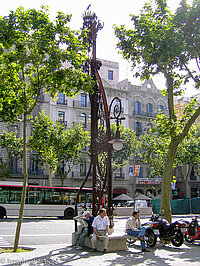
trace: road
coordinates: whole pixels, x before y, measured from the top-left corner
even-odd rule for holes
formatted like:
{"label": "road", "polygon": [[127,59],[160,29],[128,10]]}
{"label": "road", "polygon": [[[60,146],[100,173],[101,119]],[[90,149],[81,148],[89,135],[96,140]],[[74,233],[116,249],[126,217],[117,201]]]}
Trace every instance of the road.
{"label": "road", "polygon": [[[20,240],[19,245],[24,246],[37,245],[48,244],[52,243],[53,244],[71,244],[71,236],[74,229],[74,224],[73,220],[60,220],[56,218],[47,219],[43,218],[35,218],[37,219],[29,218],[24,218],[22,224],[20,235]],[[15,232],[17,223],[17,219],[13,218],[9,218],[7,219],[1,220],[0,225],[1,230],[0,231],[0,246],[5,246],[12,245],[14,240]]]}
{"label": "road", "polygon": [[[22,224],[20,235],[19,245],[24,246],[36,245],[55,244],[64,244],[71,245],[71,237],[74,230],[74,220],[60,220],[56,218],[24,218]],[[0,246],[9,246],[13,244],[17,222],[17,218],[7,218],[9,219],[4,219],[0,221]],[[125,223],[127,218],[117,217],[119,218],[114,218],[115,231],[120,232],[124,231]],[[149,220],[141,218],[142,223]],[[189,220],[192,218],[185,218]]]}

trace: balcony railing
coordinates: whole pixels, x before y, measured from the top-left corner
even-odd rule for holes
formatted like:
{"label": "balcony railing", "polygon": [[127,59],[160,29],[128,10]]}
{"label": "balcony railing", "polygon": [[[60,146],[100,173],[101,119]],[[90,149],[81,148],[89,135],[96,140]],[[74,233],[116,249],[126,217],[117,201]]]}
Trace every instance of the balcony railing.
{"label": "balcony railing", "polygon": [[12,174],[22,174],[22,168],[16,168],[14,167],[13,169],[13,167],[9,169],[11,175]]}
{"label": "balcony railing", "polygon": [[57,102],[57,104],[62,105],[68,105],[68,103],[67,99],[58,99]]}
{"label": "balcony railing", "polygon": [[90,102],[86,102],[86,103],[76,100],[74,100],[73,103],[73,107],[86,108],[90,108],[91,106]]}
{"label": "balcony railing", "polygon": [[145,112],[133,111],[133,116],[137,116],[148,117],[156,118],[157,117],[157,113],[149,112]]}
{"label": "balcony railing", "polygon": [[38,175],[43,175],[44,174],[44,170],[41,168],[33,169],[29,168],[28,171],[29,174]]}
{"label": "balcony railing", "polygon": [[80,174],[80,171],[76,170],[72,170],[74,171],[71,171],[71,178],[76,179],[85,179],[85,176]]}
{"label": "balcony railing", "polygon": [[125,177],[125,173],[114,173],[114,179],[124,179]]}

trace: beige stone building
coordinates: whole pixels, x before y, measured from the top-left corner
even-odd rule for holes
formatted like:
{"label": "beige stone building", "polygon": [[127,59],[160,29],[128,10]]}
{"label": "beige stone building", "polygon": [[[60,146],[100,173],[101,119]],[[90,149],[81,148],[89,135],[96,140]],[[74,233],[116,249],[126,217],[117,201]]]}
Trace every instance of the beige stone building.
{"label": "beige stone building", "polygon": [[[122,100],[122,116],[126,118],[121,122],[125,127],[129,127],[135,130],[137,136],[145,132],[161,109],[164,113],[168,113],[167,104],[167,98],[162,95],[155,85],[152,80],[145,81],[140,85],[133,85],[126,79],[119,82],[119,63],[102,59],[102,66],[100,72],[107,98],[108,105],[116,95]],[[76,126],[80,122],[85,129],[90,129],[90,106],[89,95],[85,93],[81,93],[72,98],[66,96],[60,93],[56,101],[50,98],[48,94],[42,94],[39,99],[38,103],[33,113],[34,117],[38,115],[40,111],[45,110],[45,114],[50,114],[53,121],[57,120],[66,126],[66,130],[70,128],[72,124]],[[133,196],[135,188],[137,192],[149,195],[153,194],[157,195],[161,188],[161,178],[148,178],[148,165],[142,163],[140,159],[136,156],[130,160],[125,168],[116,170],[113,174],[113,197],[123,193]],[[48,186],[48,171],[41,169],[38,165],[37,155],[28,152],[28,165],[29,173],[28,184],[43,185]],[[82,163],[75,166],[64,182],[64,186],[80,186],[85,178],[89,165],[87,151],[83,151],[83,157],[84,159]],[[11,164],[12,174],[11,180],[21,181],[23,177],[22,161],[18,161],[13,160]],[[133,177],[129,172],[130,167],[137,165],[141,167],[137,177]],[[21,124],[17,123],[10,126],[10,130],[18,130],[19,136],[22,136]],[[52,186],[61,186],[60,180],[54,177],[52,180]],[[88,187],[92,187],[92,177],[89,176]],[[6,125],[1,123],[0,131],[2,132]],[[28,134],[31,134],[31,127],[29,124],[28,129]]]}

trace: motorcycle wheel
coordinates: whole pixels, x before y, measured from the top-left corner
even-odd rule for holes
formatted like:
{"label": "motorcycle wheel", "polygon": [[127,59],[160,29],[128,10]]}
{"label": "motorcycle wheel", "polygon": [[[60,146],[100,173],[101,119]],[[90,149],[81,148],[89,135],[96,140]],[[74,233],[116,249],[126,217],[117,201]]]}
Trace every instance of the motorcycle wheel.
{"label": "motorcycle wheel", "polygon": [[184,240],[184,239],[183,235],[181,231],[177,231],[175,235],[175,238],[171,240],[172,244],[177,247],[181,246],[183,244]]}
{"label": "motorcycle wheel", "polygon": [[189,243],[193,243],[194,241],[194,239],[190,238],[190,236],[185,234],[184,236],[185,240]]}
{"label": "motorcycle wheel", "polygon": [[154,233],[153,230],[149,230],[147,229],[145,233],[145,237],[147,238],[146,241],[148,247],[153,247],[155,246],[157,241],[157,237]]}

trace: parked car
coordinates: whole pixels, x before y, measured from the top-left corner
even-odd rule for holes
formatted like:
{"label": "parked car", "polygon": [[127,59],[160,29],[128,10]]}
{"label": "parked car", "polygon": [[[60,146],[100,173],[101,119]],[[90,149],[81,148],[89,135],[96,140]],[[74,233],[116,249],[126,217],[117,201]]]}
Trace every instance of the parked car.
{"label": "parked car", "polygon": [[[135,203],[135,208],[137,209],[143,207],[148,207],[147,204],[146,200],[136,200]],[[134,201],[127,201],[125,204],[126,207],[133,207],[134,205]]]}

